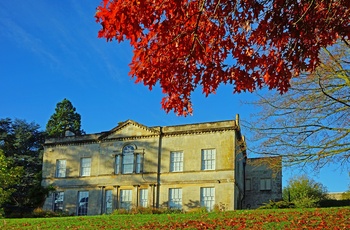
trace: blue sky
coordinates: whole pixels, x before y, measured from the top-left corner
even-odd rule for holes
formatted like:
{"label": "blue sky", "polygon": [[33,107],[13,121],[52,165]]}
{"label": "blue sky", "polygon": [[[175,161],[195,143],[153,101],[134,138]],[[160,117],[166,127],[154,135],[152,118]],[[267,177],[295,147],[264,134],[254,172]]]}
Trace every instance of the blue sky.
{"label": "blue sky", "polygon": [[[241,120],[251,121],[254,108],[241,102],[248,100],[254,100],[254,94],[232,94],[232,86],[221,86],[217,93],[206,98],[199,89],[193,94],[192,101],[194,105],[194,116],[180,117],[172,113],[166,114],[161,108],[160,102],[163,96],[160,88],[156,87],[151,91],[141,84],[135,84],[133,79],[128,76],[129,69],[128,65],[132,57],[132,51],[127,43],[119,44],[115,42],[107,43],[105,39],[97,39],[97,33],[100,27],[95,21],[94,14],[100,1],[83,1],[71,0],[49,1],[42,0],[24,1],[12,0],[10,1],[0,1],[0,85],[1,89],[0,106],[0,118],[18,118],[36,122],[44,129],[48,120],[53,113],[57,103],[66,98],[70,100],[82,117],[82,128],[88,133],[95,133],[112,129],[121,121],[131,119],[148,126],[160,126],[234,119],[236,114],[240,114]],[[308,173],[317,181],[321,182],[332,192],[343,191],[347,190],[350,183],[348,172],[343,171],[336,166],[324,168],[320,173]],[[284,169],[284,186],[288,178],[302,172],[294,169]],[[243,128],[242,132],[249,138],[249,133]]]}

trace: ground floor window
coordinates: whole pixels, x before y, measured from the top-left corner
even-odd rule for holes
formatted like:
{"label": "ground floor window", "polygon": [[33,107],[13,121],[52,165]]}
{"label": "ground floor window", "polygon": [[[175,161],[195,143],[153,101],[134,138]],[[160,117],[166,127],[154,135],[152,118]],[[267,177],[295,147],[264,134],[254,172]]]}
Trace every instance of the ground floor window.
{"label": "ground floor window", "polygon": [[88,211],[88,207],[89,193],[88,191],[79,191],[78,194],[78,204],[77,215],[79,216],[83,215],[87,215]]}
{"label": "ground floor window", "polygon": [[120,208],[123,209],[129,210],[131,209],[132,201],[132,190],[121,190],[120,193]]}
{"label": "ground floor window", "polygon": [[140,206],[143,207],[148,207],[148,189],[140,189],[140,200],[139,198]]}
{"label": "ground floor window", "polygon": [[178,209],[182,209],[182,189],[180,188],[170,188],[169,191],[169,208]]}
{"label": "ground floor window", "polygon": [[107,214],[111,214],[113,210],[113,203],[112,190],[106,190],[105,193],[105,213]]}
{"label": "ground floor window", "polygon": [[202,207],[206,207],[208,211],[209,211],[213,210],[215,202],[215,188],[207,187],[202,187],[200,193],[201,191],[200,197],[201,205]]}
{"label": "ground floor window", "polygon": [[53,211],[56,212],[62,212],[63,210],[63,204],[64,196],[64,192],[55,192],[53,195]]}

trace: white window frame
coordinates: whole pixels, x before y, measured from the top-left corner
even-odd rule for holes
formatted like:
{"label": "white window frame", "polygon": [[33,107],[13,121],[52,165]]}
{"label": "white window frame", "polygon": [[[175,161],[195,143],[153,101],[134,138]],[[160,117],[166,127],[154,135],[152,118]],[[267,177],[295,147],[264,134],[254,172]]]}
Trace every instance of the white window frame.
{"label": "white window frame", "polygon": [[123,151],[122,162],[122,174],[130,174],[134,173],[134,154],[133,152],[129,152],[125,153]]}
{"label": "white window frame", "polygon": [[78,193],[77,216],[87,215],[88,211],[89,195],[89,191],[79,191]]}
{"label": "white window frame", "polygon": [[215,203],[215,188],[213,187],[201,187],[200,190],[200,199],[201,207],[207,207],[205,208],[209,211],[212,211],[214,207]]}
{"label": "white window frame", "polygon": [[201,170],[215,170],[216,168],[216,149],[202,149],[201,154]]}
{"label": "white window frame", "polygon": [[104,210],[106,214],[111,214],[113,210],[113,197],[112,190],[105,190],[105,203]]}
{"label": "white window frame", "polygon": [[139,192],[139,206],[144,207],[148,207],[148,189],[140,189]]}
{"label": "white window frame", "polygon": [[120,209],[130,210],[132,207],[132,190],[127,189],[123,189],[121,190],[120,191],[120,206],[119,204]]}
{"label": "white window frame", "polygon": [[54,192],[53,195],[53,211],[56,212],[63,212],[64,193],[63,191],[57,191],[59,192]]}
{"label": "white window frame", "polygon": [[64,159],[57,159],[56,162],[56,175],[54,175],[58,178],[62,178],[66,177],[66,160]]}
{"label": "white window frame", "polygon": [[267,191],[271,190],[272,185],[271,182],[272,184],[271,178],[261,178],[260,181],[260,190],[263,191]]}
{"label": "white window frame", "polygon": [[136,165],[135,169],[135,173],[142,173],[143,171],[143,155],[139,153],[137,153],[136,156],[136,162],[135,162],[136,164],[135,167]]}
{"label": "white window frame", "polygon": [[115,174],[119,174],[121,172],[120,168],[121,164],[120,166],[121,163],[121,160],[122,156],[120,155],[116,155],[115,158]]}
{"label": "white window frame", "polygon": [[169,191],[169,208],[172,209],[182,209],[182,188],[170,188]]}
{"label": "white window frame", "polygon": [[81,170],[80,172],[82,177],[89,176],[91,175],[91,157],[83,157],[85,158],[81,158]]}
{"label": "white window frame", "polygon": [[170,172],[182,172],[183,170],[183,151],[171,151],[170,154]]}

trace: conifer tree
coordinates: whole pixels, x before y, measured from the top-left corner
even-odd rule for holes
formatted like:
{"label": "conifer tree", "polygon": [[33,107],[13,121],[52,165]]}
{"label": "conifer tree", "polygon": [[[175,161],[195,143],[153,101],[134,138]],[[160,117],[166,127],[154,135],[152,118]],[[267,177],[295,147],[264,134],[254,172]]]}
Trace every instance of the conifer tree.
{"label": "conifer tree", "polygon": [[55,112],[50,118],[46,126],[46,131],[48,136],[51,137],[64,137],[66,131],[68,130],[72,132],[76,135],[80,135],[84,134],[84,132],[81,128],[81,115],[76,112],[76,109],[69,100],[65,98],[62,102],[57,103],[55,110]]}

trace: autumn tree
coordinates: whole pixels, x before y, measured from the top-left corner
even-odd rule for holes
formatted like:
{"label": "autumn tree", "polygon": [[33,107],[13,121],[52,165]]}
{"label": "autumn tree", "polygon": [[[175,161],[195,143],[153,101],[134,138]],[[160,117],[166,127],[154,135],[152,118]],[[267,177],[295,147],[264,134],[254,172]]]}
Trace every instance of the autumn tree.
{"label": "autumn tree", "polygon": [[57,103],[55,110],[55,112],[50,118],[46,126],[46,131],[48,136],[51,137],[64,137],[66,131],[68,130],[72,132],[76,135],[80,135],[84,134],[84,132],[81,128],[81,115],[76,112],[76,109],[69,100],[65,98],[61,102]]}
{"label": "autumn tree", "polygon": [[101,5],[97,7],[96,20],[102,27],[98,33],[98,37],[105,38],[109,41],[115,40],[119,42],[129,40],[132,47],[134,56],[131,62],[129,75],[145,85],[152,89],[158,82],[165,95],[162,101],[162,107],[167,112],[172,110],[180,115],[192,114],[191,93],[198,87],[202,87],[203,92],[206,96],[215,92],[221,83],[233,85],[233,92],[253,91],[267,85],[269,89],[275,88],[281,93],[286,92],[290,86],[290,79],[297,76],[304,71],[313,72],[320,62],[318,55],[321,49],[333,44],[339,39],[349,38],[350,32],[350,0],[292,0],[288,1],[274,0],[180,0],[176,1],[172,0],[155,1],[147,0],[140,1],[128,0],[103,0]]}
{"label": "autumn tree", "polygon": [[245,126],[254,134],[250,140],[251,145],[249,147],[251,152],[267,155],[283,156],[284,165],[311,165],[318,169],[329,163],[335,163],[340,165],[347,166],[350,158],[350,52],[350,46],[348,42],[344,41],[328,48],[324,48],[319,56],[321,63],[312,74],[303,74],[298,78],[294,78],[291,82],[291,88],[287,93],[281,96],[278,93],[268,92],[260,96],[260,100],[253,102],[260,111],[252,116],[252,123],[245,123]]}
{"label": "autumn tree", "polygon": [[319,183],[309,178],[305,175],[297,176],[289,180],[288,184],[283,190],[282,195],[284,200],[290,202],[294,203],[296,207],[301,208],[306,208],[317,207],[320,202],[327,199],[327,191],[326,187]]}

